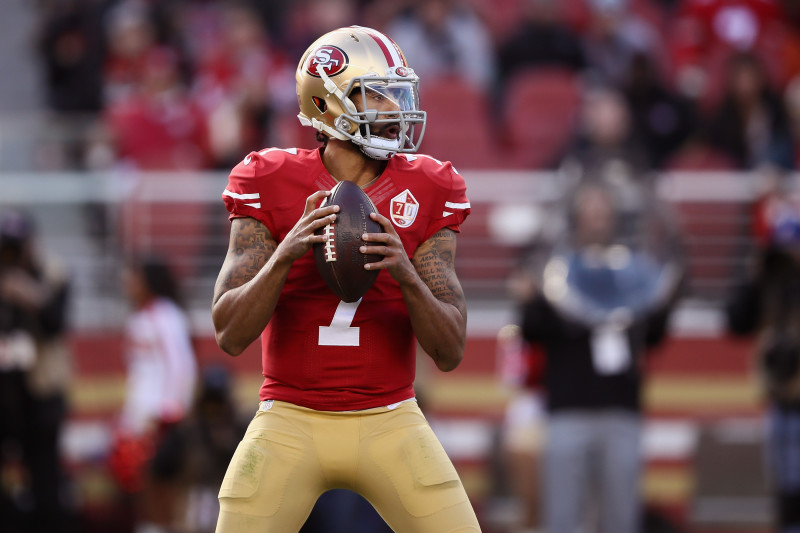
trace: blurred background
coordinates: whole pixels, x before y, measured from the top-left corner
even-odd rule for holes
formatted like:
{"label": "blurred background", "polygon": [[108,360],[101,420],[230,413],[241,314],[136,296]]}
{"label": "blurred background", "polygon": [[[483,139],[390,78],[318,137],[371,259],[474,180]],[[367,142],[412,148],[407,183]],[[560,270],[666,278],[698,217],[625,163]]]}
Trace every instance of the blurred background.
{"label": "blurred background", "polygon": [[[638,424],[630,443],[642,459],[629,483],[642,502],[641,531],[772,531],[799,509],[800,479],[781,479],[783,455],[800,464],[800,437],[791,448],[775,432],[783,415],[800,423],[794,289],[800,237],[800,200],[795,191],[800,150],[800,1],[785,0],[0,0],[0,249],[0,380],[4,407],[0,414],[0,531],[213,531],[215,492],[241,427],[254,412],[261,378],[258,345],[234,360],[216,348],[209,312],[213,285],[227,246],[228,221],[220,196],[229,170],[249,152],[269,146],[315,148],[314,131],[299,126],[294,81],[295,64],[306,47],[325,31],[354,24],[375,27],[395,39],[421,78],[421,105],[429,114],[421,152],[453,163],[466,180],[473,211],[459,237],[457,269],[469,303],[468,344],[460,369],[441,375],[421,355],[417,388],[425,413],[456,464],[486,533],[545,531],[541,516],[548,487],[546,441],[549,424],[562,409],[631,413]],[[169,389],[174,383],[164,366],[139,364],[158,339],[158,327],[143,325],[137,290],[161,297],[171,293],[130,259],[146,257],[170,270],[180,306],[164,315],[182,340],[182,373],[201,392],[151,407],[147,433],[134,429],[135,392],[153,371]],[[561,341],[525,325],[543,312],[558,318],[557,330],[584,343],[594,362],[555,362]],[[607,376],[622,380],[583,399],[569,394]],[[788,356],[771,358],[778,337]],[[619,387],[631,389],[624,400],[614,396]]]}

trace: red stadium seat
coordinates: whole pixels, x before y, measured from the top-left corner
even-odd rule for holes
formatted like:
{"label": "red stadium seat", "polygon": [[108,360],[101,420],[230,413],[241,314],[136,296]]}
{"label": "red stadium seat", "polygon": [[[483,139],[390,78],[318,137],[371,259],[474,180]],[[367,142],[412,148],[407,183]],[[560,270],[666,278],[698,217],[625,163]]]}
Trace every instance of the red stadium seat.
{"label": "red stadium seat", "polygon": [[554,68],[525,70],[515,75],[508,84],[504,105],[504,115],[509,145],[509,160],[516,166],[524,168],[542,168],[553,167],[558,161],[573,134],[581,96],[581,85],[578,75],[572,71]]}
{"label": "red stadium seat", "polygon": [[513,27],[520,19],[522,8],[522,0],[495,0],[491,2],[487,2],[479,0],[472,0],[471,6],[486,25],[491,35],[496,42],[501,40],[509,35],[509,29]]}
{"label": "red stadium seat", "polygon": [[499,165],[497,150],[495,149],[487,97],[484,93],[469,83],[459,78],[453,77],[430,81],[421,85],[421,106],[427,113],[427,125],[420,151],[438,159],[452,161],[457,168],[493,168]]}

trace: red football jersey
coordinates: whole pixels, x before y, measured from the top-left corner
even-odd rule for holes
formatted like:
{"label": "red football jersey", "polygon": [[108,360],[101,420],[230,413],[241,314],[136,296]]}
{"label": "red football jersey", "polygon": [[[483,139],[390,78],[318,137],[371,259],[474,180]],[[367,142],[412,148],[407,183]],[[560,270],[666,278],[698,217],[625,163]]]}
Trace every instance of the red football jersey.
{"label": "red football jersey", "polygon": [[[416,343],[400,288],[387,271],[382,270],[375,283],[360,301],[352,303],[342,302],[327,286],[318,272],[312,250],[292,264],[271,320],[261,336],[264,379],[259,398],[281,400],[318,410],[340,411],[370,408],[394,403],[413,396]],[[410,258],[418,246],[445,226],[457,231],[470,210],[464,180],[451,165],[421,154],[401,154],[390,159],[383,174],[365,189],[378,211],[392,221]],[[283,149],[269,148],[249,155],[232,170],[223,198],[231,218],[252,217],[264,223],[279,243],[294,226],[302,215],[307,197],[317,190],[331,190],[337,183],[323,165],[320,150]]]}

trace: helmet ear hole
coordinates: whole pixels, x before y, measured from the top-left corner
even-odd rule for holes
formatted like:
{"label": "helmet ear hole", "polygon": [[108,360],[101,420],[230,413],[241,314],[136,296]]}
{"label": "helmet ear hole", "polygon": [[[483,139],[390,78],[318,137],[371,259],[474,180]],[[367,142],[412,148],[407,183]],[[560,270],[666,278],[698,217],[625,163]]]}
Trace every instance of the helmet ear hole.
{"label": "helmet ear hole", "polygon": [[313,95],[312,100],[315,106],[321,113],[325,113],[327,110],[327,103],[323,99]]}

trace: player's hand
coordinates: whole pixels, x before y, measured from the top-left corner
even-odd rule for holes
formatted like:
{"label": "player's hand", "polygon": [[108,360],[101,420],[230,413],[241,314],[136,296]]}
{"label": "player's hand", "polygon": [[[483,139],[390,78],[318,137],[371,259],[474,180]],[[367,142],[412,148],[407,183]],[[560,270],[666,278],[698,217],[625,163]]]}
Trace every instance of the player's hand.
{"label": "player's hand", "polygon": [[320,200],[330,195],[331,191],[321,190],[310,195],[307,199],[303,215],[282,241],[276,250],[276,254],[280,252],[285,257],[293,261],[305,255],[314,243],[323,243],[327,238],[323,235],[314,235],[315,231],[335,221],[336,217],[335,213],[339,211],[339,206],[335,205],[315,208]]}
{"label": "player's hand", "polygon": [[360,247],[361,252],[367,254],[377,254],[385,257],[379,262],[366,264],[365,268],[369,270],[386,269],[395,280],[402,285],[411,282],[417,278],[416,271],[407,255],[399,236],[388,219],[378,213],[371,213],[369,217],[381,225],[384,231],[383,233],[364,233],[361,238],[368,243]]}

